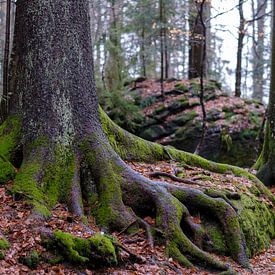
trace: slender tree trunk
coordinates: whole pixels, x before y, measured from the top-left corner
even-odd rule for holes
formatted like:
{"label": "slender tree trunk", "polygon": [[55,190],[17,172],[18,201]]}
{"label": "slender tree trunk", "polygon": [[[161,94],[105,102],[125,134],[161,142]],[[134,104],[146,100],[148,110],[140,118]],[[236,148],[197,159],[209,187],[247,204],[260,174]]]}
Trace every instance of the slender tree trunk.
{"label": "slender tree trunk", "polygon": [[257,31],[258,32],[254,31],[255,35],[252,37],[254,37],[253,46],[253,63],[252,61],[253,67],[253,95],[252,97],[259,100],[260,101],[262,101],[264,94],[263,96],[264,76],[264,51],[265,29],[265,18],[264,16],[266,12],[267,5],[267,1],[265,0],[258,0],[257,3],[257,10],[253,17],[257,16],[259,19],[253,22],[253,25],[257,25]]}
{"label": "slender tree trunk", "polygon": [[239,0],[239,10],[240,22],[238,38],[237,57],[236,73],[235,80],[235,95],[236,97],[240,97],[241,96],[241,92],[242,72],[242,56],[243,46],[243,42],[245,35],[245,21],[243,11],[243,0]]}
{"label": "slender tree trunk", "polygon": [[3,70],[3,91],[1,105],[1,115],[0,122],[5,120],[7,116],[9,103],[8,104],[9,90],[8,80],[9,76],[9,66],[10,46],[10,33],[11,13],[11,0],[7,0],[6,7],[6,20],[5,45],[4,49]]}
{"label": "slender tree trunk", "polygon": [[[190,30],[189,45],[189,61],[188,78],[190,79],[199,77],[201,72],[201,68],[204,68],[203,74],[206,76],[206,66],[203,62],[203,57],[204,45],[206,37],[204,35],[204,27],[202,26],[199,13],[201,1],[197,1],[189,0],[189,26]],[[205,10],[203,10],[203,20],[205,20]],[[204,62],[206,62],[207,58],[205,58]]]}
{"label": "slender tree trunk", "polygon": [[159,4],[160,28],[160,54],[161,60],[160,69],[161,73],[160,77],[161,93],[163,101],[165,99],[164,90],[164,53],[164,26],[163,28],[164,20],[164,14],[163,7],[164,9],[163,0],[159,0]]}
{"label": "slender tree trunk", "polygon": [[146,66],[146,62],[145,45],[145,27],[146,26],[142,25],[141,38],[140,53],[141,51],[140,55],[141,61],[141,73],[142,71],[141,75],[146,78],[147,76]]}

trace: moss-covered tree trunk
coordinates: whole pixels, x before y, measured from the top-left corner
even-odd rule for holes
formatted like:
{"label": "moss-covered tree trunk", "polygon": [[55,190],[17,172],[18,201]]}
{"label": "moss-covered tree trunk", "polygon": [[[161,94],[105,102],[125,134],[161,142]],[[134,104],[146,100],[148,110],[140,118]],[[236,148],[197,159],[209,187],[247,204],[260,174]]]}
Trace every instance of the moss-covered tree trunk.
{"label": "moss-covered tree trunk", "polygon": [[[208,230],[202,225],[194,223],[189,210],[202,213],[207,218],[214,219],[221,237],[226,245],[225,252],[242,265],[248,268],[248,255],[252,248],[246,246],[246,241],[253,237],[257,243],[253,253],[267,245],[272,234],[274,217],[265,205],[257,227],[251,225],[251,214],[239,216],[235,208],[227,199],[225,193],[213,194],[170,184],[153,182],[130,169],[121,158],[145,160],[160,160],[169,157],[190,165],[194,165],[218,172],[231,172],[241,176],[246,176],[254,181],[251,188],[259,194],[264,194],[272,200],[272,196],[259,181],[247,172],[236,167],[212,163],[197,156],[144,141],[124,131],[117,126],[102,112],[100,117],[93,74],[92,50],[88,12],[88,0],[65,0],[33,1],[17,0],[17,8],[11,86],[13,91],[11,112],[8,118],[0,127],[0,180],[4,182],[15,177],[13,191],[29,200],[34,205],[34,211],[45,216],[50,215],[50,209],[59,201],[66,203],[74,213],[82,217],[91,213],[95,216],[98,224],[107,229],[122,229],[134,223],[150,228],[142,218],[149,215],[155,218],[155,227],[161,232],[167,248],[167,254],[185,265],[190,266],[194,263],[221,270],[228,270],[229,266],[212,257],[204,250],[211,250],[209,245],[215,238],[209,237]],[[76,255],[73,243],[65,236],[67,247]],[[81,248],[77,253],[79,259],[90,260]],[[265,231],[258,234],[261,223],[268,225]],[[14,166],[21,167],[16,176]],[[59,238],[62,247],[65,239]],[[83,209],[90,209],[86,214]]]}
{"label": "moss-covered tree trunk", "polygon": [[[106,217],[113,216],[124,216],[120,223],[125,224],[131,222],[131,217],[123,206],[118,184],[107,189],[107,180],[114,178],[107,169],[109,165],[109,154],[105,153],[111,150],[110,146],[103,132],[99,117],[98,106],[93,75],[93,69],[92,50],[88,12],[88,1],[22,1],[17,2],[17,18],[16,16],[14,58],[16,62],[14,85],[13,106],[12,112],[22,123],[23,161],[20,174],[17,178],[15,188],[34,197],[36,201],[43,200],[47,206],[54,203],[61,197],[66,201],[70,201],[71,209],[78,214],[82,214],[80,187],[80,167],[87,156],[83,153],[88,147],[93,152],[99,148],[105,148],[105,152],[91,155],[91,165],[97,177],[105,176],[100,185],[104,201],[100,207]],[[44,198],[37,184],[47,192],[50,198]],[[116,206],[111,209],[108,204]],[[97,163],[98,167],[93,166]]]}
{"label": "moss-covered tree trunk", "polygon": [[256,163],[255,167],[258,171],[257,176],[267,185],[275,185],[275,10],[274,12],[275,5],[273,0],[273,23],[272,31],[273,29],[272,38],[272,46],[271,69],[271,78],[269,99],[268,112],[267,120],[265,128],[265,138],[263,148],[260,156]]}

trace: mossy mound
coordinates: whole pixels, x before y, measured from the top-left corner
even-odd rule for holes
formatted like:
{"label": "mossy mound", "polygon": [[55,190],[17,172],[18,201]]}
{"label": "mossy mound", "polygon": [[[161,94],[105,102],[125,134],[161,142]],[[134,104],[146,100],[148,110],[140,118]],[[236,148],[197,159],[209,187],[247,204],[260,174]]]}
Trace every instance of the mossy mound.
{"label": "mossy mound", "polygon": [[[240,199],[236,200],[230,200],[231,204],[237,209],[239,220],[246,242],[246,251],[249,258],[253,257],[256,254],[266,249],[270,246],[270,242],[275,236],[275,214],[270,205],[258,198],[252,194],[244,194],[246,193],[240,195]],[[215,252],[221,255],[231,255],[224,240],[224,236],[219,224],[218,224],[208,216],[202,217],[202,223],[206,230],[210,240],[207,247],[208,251]]]}
{"label": "mossy mound", "polygon": [[76,237],[69,233],[63,232],[59,230],[54,232],[53,237],[44,239],[43,243],[46,248],[57,255],[61,255],[64,261],[68,261],[75,264],[87,265],[95,267],[116,265],[117,261],[116,250],[112,238],[101,234],[97,233],[93,236],[87,239]]}
{"label": "mossy mound", "polygon": [[[264,112],[264,106],[258,101],[252,101],[231,97],[222,91],[221,83],[211,80],[204,83],[205,94],[204,98],[207,114],[207,121],[208,127],[206,137],[200,153],[203,157],[214,161],[231,164],[243,167],[250,167],[255,163],[260,145],[257,139],[262,123]],[[189,81],[168,81],[164,84],[166,92],[166,97],[165,102],[162,102],[162,98],[155,94],[155,90],[148,91],[152,81],[147,80],[143,83],[138,83],[132,93],[141,99],[135,103],[142,109],[143,118],[140,123],[139,127],[132,129],[126,129],[145,139],[167,145],[172,145],[178,149],[190,152],[194,152],[201,138],[202,126],[202,119],[201,108],[199,99],[200,91],[200,83],[198,79],[194,79]]]}

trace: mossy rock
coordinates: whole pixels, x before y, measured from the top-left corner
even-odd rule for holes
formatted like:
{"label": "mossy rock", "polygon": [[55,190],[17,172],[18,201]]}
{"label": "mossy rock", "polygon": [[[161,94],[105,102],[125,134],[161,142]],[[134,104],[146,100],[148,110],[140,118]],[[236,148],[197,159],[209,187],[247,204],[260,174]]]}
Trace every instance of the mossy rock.
{"label": "mossy rock", "polygon": [[175,113],[186,109],[190,107],[189,102],[189,101],[185,99],[180,99],[182,100],[176,101],[168,106],[168,110],[172,113]]}
{"label": "mossy rock", "polygon": [[199,115],[194,110],[189,112],[183,114],[183,115],[180,116],[175,118],[173,121],[176,125],[180,126],[184,126],[187,122],[191,121],[196,117]]}
{"label": "mossy rock", "polygon": [[59,230],[54,232],[54,236],[49,239],[43,240],[43,244],[48,250],[53,251],[56,255],[60,255],[66,260],[72,263],[77,264],[82,264],[94,266],[105,266],[116,265],[117,261],[116,250],[114,244],[115,242],[113,238],[97,233],[93,236],[87,239],[76,237],[69,233],[63,232]]}
{"label": "mossy rock", "polygon": [[153,125],[142,132],[140,134],[141,137],[147,140],[152,141],[153,141],[160,138],[165,135],[166,132],[165,131],[162,126],[157,125]]}
{"label": "mossy rock", "polygon": [[241,200],[232,200],[233,205],[238,209],[239,216],[239,220],[246,240],[247,248],[247,252],[250,257],[263,250],[269,247],[271,239],[275,238],[275,214],[271,206],[264,202],[259,198],[254,195],[250,195],[243,193],[241,196]]}
{"label": "mossy rock", "polygon": [[175,83],[175,88],[183,92],[188,92],[189,91],[189,87],[183,83],[177,83],[176,85]]}

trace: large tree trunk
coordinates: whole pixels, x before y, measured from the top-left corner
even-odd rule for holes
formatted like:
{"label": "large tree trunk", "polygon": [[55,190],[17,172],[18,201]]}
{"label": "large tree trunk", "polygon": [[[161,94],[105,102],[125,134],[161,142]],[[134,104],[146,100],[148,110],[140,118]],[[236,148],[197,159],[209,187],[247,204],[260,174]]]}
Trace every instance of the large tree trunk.
{"label": "large tree trunk", "polygon": [[255,168],[259,170],[257,176],[267,185],[274,185],[275,181],[275,10],[274,12],[275,5],[273,0],[273,16],[272,31],[273,29],[272,38],[272,46],[271,69],[271,78],[269,100],[268,111],[268,115],[265,130],[265,138],[263,148],[260,156],[255,165]]}
{"label": "large tree trunk", "polygon": [[[239,168],[209,162],[197,156],[144,141],[124,131],[113,124],[102,111],[100,119],[93,75],[92,50],[88,12],[88,0],[66,0],[32,1],[18,0],[17,5],[13,66],[11,83],[13,88],[13,108],[4,124],[0,126],[0,172],[7,171],[6,180],[14,177],[15,172],[11,162],[21,168],[14,181],[13,191],[24,196],[35,206],[34,211],[44,215],[50,215],[49,210],[59,201],[66,203],[74,213],[81,216],[85,216],[83,204],[93,213],[98,224],[107,229],[122,229],[136,222],[142,225],[147,223],[140,221],[143,216],[150,215],[155,218],[156,227],[161,230],[163,237],[166,241],[167,254],[188,267],[197,262],[211,268],[228,271],[228,265],[222,263],[203,250],[209,250],[209,237],[204,226],[194,223],[188,208],[199,212],[209,218],[214,219],[226,243],[227,253],[242,265],[248,268],[248,261],[244,236],[241,225],[241,220],[232,204],[226,198],[226,193],[212,194],[185,187],[153,182],[130,169],[124,162],[121,157],[144,160],[150,156],[154,159],[164,159],[165,155],[192,165],[197,165],[220,172],[232,172],[240,176],[246,176],[255,182],[252,186],[272,199],[272,195],[249,173]],[[253,239],[260,240],[264,235],[264,240],[258,243],[268,243],[271,230],[254,235],[255,229],[244,216],[243,226],[247,235],[246,240],[255,235]],[[268,209],[264,208],[263,222],[268,225],[273,218]]]}
{"label": "large tree trunk", "polygon": [[[99,118],[98,105],[93,76],[93,69],[92,50],[87,1],[32,1],[26,5],[26,1],[18,1],[17,8],[17,13],[14,56],[16,62],[14,86],[14,99],[12,113],[20,117],[22,121],[22,133],[24,161],[20,173],[36,178],[39,184],[51,184],[55,181],[44,177],[56,177],[55,185],[62,178],[58,175],[63,164],[67,169],[68,178],[61,183],[67,187],[65,194],[65,200],[70,201],[71,209],[78,214],[82,214],[82,209],[80,201],[80,177],[79,168],[82,164],[84,156],[83,151],[84,144],[95,151],[99,144],[107,150],[112,150],[103,132]],[[105,171],[106,167],[110,166],[108,156],[104,156],[99,153],[93,155],[94,163],[101,163],[101,167],[95,171],[97,177],[101,177],[105,173],[106,183],[103,179],[101,183],[102,193],[105,201],[99,211],[106,211],[105,218],[124,213],[120,223],[125,224],[131,221],[131,217],[123,205],[118,185],[107,191],[107,179],[113,177]],[[21,177],[16,180],[18,188],[25,189],[26,179]],[[59,197],[59,187],[52,186],[56,193],[54,196]],[[106,203],[115,204],[113,212],[109,206],[105,207]],[[54,166],[49,165],[54,162]]]}

